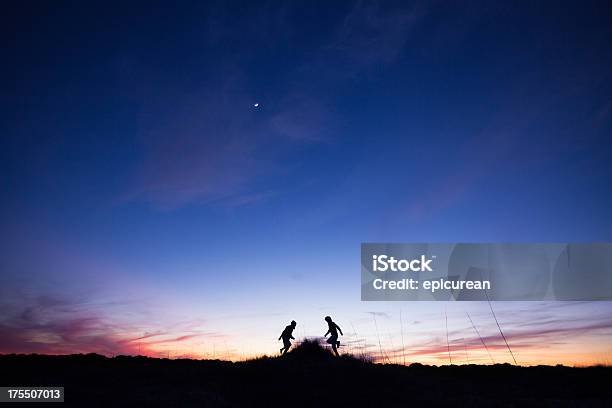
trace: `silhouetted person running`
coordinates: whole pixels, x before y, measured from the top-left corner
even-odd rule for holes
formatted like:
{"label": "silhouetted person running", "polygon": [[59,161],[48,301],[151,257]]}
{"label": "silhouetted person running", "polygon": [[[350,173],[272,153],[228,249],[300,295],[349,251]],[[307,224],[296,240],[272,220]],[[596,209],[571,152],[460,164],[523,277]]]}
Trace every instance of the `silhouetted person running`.
{"label": "silhouetted person running", "polygon": [[330,338],[327,341],[327,343],[331,344],[333,350],[337,357],[339,355],[337,348],[340,345],[340,341],[338,341],[338,330],[340,333],[340,335],[343,335],[342,331],[338,325],[334,322],[332,320],[330,316],[325,316],[325,320],[328,324],[328,330],[323,337],[325,337],[329,334],[331,334]]}
{"label": "silhouetted person running", "polygon": [[283,356],[288,351],[292,344],[291,345],[290,339],[296,340],[295,339],[292,335],[293,331],[294,330],[296,326],[296,322],[292,320],[291,324],[285,327],[278,340],[282,339],[284,344],[283,348],[280,349],[280,352]]}

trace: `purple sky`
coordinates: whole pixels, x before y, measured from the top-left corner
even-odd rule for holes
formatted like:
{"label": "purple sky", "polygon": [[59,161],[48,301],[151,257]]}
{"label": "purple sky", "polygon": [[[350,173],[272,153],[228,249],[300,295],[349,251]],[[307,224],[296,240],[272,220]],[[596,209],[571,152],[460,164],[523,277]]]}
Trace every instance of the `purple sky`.
{"label": "purple sky", "polygon": [[[277,334],[294,318],[299,337],[322,336],[328,314],[344,329],[346,347],[387,359],[448,363],[444,315],[446,309],[453,361],[491,361],[468,319],[469,312],[496,362],[511,360],[486,303],[366,303],[360,301],[359,252],[360,242],[583,242],[612,240],[611,147],[612,101],[610,8],[602,1],[560,5],[471,3],[339,1],[331,5],[306,2],[187,2],[178,7],[155,2],[146,8],[116,3],[14,5],[1,16],[3,54],[0,133],[4,145],[0,152],[0,352],[85,352],[239,358],[278,351]],[[494,303],[494,309],[519,363],[607,364],[611,349],[612,303]]]}

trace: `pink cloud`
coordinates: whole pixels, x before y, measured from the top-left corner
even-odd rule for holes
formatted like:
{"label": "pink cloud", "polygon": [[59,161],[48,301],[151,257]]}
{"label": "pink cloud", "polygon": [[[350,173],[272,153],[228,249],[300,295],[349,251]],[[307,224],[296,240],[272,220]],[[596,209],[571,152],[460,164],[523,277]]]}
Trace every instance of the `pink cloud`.
{"label": "pink cloud", "polygon": [[106,355],[132,354],[159,355],[158,347],[171,344],[177,347],[196,338],[223,338],[222,334],[199,329],[202,321],[178,323],[168,328],[161,328],[139,335],[135,333],[142,333],[142,323],[130,323],[111,318],[102,308],[97,308],[85,302],[46,296],[31,298],[21,298],[25,305],[16,302],[2,304],[2,318],[0,322],[0,353],[31,353],[54,354],[95,353]]}

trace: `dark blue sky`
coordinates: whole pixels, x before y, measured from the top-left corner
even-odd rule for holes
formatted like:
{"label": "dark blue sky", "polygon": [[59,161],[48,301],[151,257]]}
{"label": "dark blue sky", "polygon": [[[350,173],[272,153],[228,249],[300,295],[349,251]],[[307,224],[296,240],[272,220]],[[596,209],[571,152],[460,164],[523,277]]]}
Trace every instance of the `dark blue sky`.
{"label": "dark blue sky", "polygon": [[[209,298],[217,306],[237,299],[213,295],[211,287],[230,280],[254,289],[266,282],[285,295],[296,288],[311,289],[319,304],[348,280],[355,290],[338,294],[342,300],[358,302],[359,243],[365,241],[608,241],[612,239],[611,141],[612,127],[612,13],[607,2],[459,2],[246,2],[142,3],[25,2],[4,11],[2,18],[0,193],[1,267],[7,288],[33,294],[53,292],[69,298],[116,284],[137,293],[171,292],[169,299]],[[252,295],[240,295],[244,303],[257,301]]]}

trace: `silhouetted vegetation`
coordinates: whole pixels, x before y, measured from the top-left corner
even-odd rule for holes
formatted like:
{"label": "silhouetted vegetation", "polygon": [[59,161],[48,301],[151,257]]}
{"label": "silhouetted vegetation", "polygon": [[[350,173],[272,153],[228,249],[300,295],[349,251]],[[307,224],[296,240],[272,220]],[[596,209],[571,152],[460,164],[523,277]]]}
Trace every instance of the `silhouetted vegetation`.
{"label": "silhouetted vegetation", "polygon": [[419,406],[423,405],[486,406],[608,406],[612,403],[612,389],[608,385],[612,368],[606,367],[573,368],[560,366],[517,367],[509,365],[481,366],[428,366],[417,364],[408,366],[373,364],[362,359],[344,355],[338,358],[315,341],[305,341],[281,357],[264,357],[244,362],[231,362],[215,360],[174,360],[123,356],[108,358],[96,354],[60,356],[26,355],[0,355],[0,385],[65,386],[66,403],[84,406],[290,406]]}

